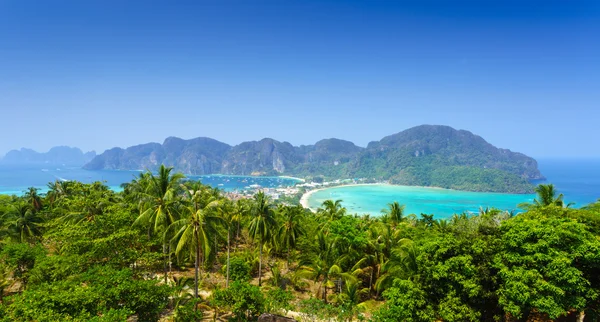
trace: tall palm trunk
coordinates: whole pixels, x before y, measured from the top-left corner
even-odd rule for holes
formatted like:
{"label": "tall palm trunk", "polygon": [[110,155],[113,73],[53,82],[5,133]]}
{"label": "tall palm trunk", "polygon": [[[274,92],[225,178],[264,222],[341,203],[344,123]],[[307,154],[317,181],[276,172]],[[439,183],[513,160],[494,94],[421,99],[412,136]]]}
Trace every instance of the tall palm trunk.
{"label": "tall palm trunk", "polygon": [[373,266],[372,269],[370,276],[369,287],[369,296],[373,295],[372,294],[372,287],[373,277],[375,272],[375,268]]}
{"label": "tall palm trunk", "polygon": [[163,241],[163,258],[164,276],[164,281],[166,285],[168,282],[168,277],[167,258],[167,253],[166,255],[167,249],[166,245]]}
{"label": "tall palm trunk", "polygon": [[[378,280],[381,276],[381,272],[382,266],[383,265],[385,265],[385,261],[382,265],[381,263],[377,266],[377,278]],[[379,298],[380,291],[379,288],[377,288],[375,289],[376,293],[376,298]]]}
{"label": "tall palm trunk", "polygon": [[[197,301],[198,297],[198,285],[199,275],[200,255],[200,243],[198,233],[197,231],[195,232],[197,244],[196,247],[195,266],[195,270],[194,291],[194,297]],[[195,305],[194,310],[197,310],[197,305]]]}
{"label": "tall palm trunk", "polygon": [[229,286],[230,268],[230,230],[228,227],[227,245],[227,269],[226,284],[226,288],[230,287]]}
{"label": "tall palm trunk", "polygon": [[168,252],[169,253],[168,256],[169,275],[172,275],[172,262],[171,257],[172,253],[171,248],[171,243],[169,243]]}
{"label": "tall palm trunk", "polygon": [[240,226],[240,221],[237,222],[237,226],[236,237],[234,243],[234,249],[237,250],[238,242],[239,242]]}
{"label": "tall palm trunk", "polygon": [[325,278],[323,284],[324,288],[323,295],[323,299],[326,304],[328,303],[327,300],[327,284],[328,280],[329,279]]}
{"label": "tall palm trunk", "polygon": [[262,242],[261,240],[259,251],[259,282],[259,286],[261,286],[261,280],[262,262],[262,255],[263,247]]}

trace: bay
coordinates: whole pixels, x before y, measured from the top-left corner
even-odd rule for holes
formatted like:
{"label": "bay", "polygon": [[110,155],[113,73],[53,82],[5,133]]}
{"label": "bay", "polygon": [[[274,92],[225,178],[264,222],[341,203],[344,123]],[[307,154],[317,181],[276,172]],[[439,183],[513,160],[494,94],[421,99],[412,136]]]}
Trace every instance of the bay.
{"label": "bay", "polygon": [[[309,208],[316,209],[327,199],[342,200],[342,205],[347,208],[349,213],[380,215],[382,210],[391,202],[396,201],[406,206],[405,210],[407,214],[434,214],[436,218],[447,218],[457,213],[470,212],[477,212],[480,208],[493,207],[510,211],[519,211],[517,206],[520,202],[532,202],[536,195],[526,194],[482,193],[433,188],[386,185],[359,185],[355,186],[344,186],[325,189],[312,193],[308,199]],[[547,179],[536,183],[553,183],[559,192],[565,194],[565,202],[573,202],[575,207],[580,207],[597,200],[600,196],[600,160],[541,159],[538,166]]]}
{"label": "bay", "polygon": [[[448,217],[455,213],[476,212],[481,207],[495,207],[507,210],[516,210],[519,203],[532,201],[535,196],[529,195],[486,193],[479,193],[430,188],[391,186],[348,186],[332,188],[313,193],[308,201],[310,208],[317,208],[326,199],[343,200],[343,205],[352,213],[379,215],[389,202],[398,201],[406,206],[406,212],[418,214],[422,213],[433,214],[438,218]],[[120,184],[132,181],[141,171],[121,171],[111,170],[91,171],[78,168],[46,165],[44,166],[0,166],[0,194],[11,194],[20,195],[29,187],[40,188],[42,193],[47,190],[47,183],[57,180],[76,180],[86,183],[98,181],[105,182],[112,190],[121,191]],[[542,183],[553,183],[560,193],[564,193],[566,202],[574,202],[576,207],[581,207],[600,198],[600,160],[540,159],[539,164],[540,170],[548,179]],[[244,189],[250,186],[258,185],[265,187],[293,186],[298,180],[280,177],[268,177],[213,175],[189,176],[188,179],[199,180],[206,184],[228,191]]]}
{"label": "bay", "polygon": [[[40,193],[46,192],[48,183],[58,180],[63,181],[69,181],[73,180],[85,183],[90,183],[98,181],[103,182],[113,190],[118,191],[122,191],[121,184],[130,182],[139,175],[141,171],[103,170],[86,170],[75,167],[46,166],[42,167],[38,166],[0,166],[0,194],[18,195],[22,195],[24,191],[30,187],[35,187],[40,189]],[[256,185],[269,188],[284,186],[293,186],[298,180],[293,178],[275,177],[239,176],[217,175],[205,175],[203,176],[188,176],[187,178],[193,180],[199,180],[203,183],[227,191],[241,190]]]}

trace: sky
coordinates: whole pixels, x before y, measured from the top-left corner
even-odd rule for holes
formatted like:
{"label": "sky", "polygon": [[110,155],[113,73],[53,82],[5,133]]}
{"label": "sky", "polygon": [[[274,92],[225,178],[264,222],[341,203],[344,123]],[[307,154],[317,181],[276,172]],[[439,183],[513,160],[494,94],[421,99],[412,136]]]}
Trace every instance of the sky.
{"label": "sky", "polygon": [[496,146],[538,157],[600,157],[600,1],[494,1],[366,1],[258,0],[136,1],[0,0],[0,156],[12,149],[23,147],[44,151],[55,145],[67,145],[100,152],[116,146],[124,147],[149,142],[162,142],[168,136],[187,138],[206,136],[231,144],[269,137],[296,145],[312,144],[323,138],[337,137],[364,146],[369,142],[420,124],[441,124],[474,132]]}

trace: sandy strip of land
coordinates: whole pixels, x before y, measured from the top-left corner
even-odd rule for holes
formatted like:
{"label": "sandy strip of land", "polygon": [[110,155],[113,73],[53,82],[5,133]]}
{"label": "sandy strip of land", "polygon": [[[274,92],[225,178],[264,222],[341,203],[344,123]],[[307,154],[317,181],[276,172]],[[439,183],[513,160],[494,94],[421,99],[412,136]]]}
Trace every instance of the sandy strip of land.
{"label": "sandy strip of land", "polygon": [[316,209],[310,208],[308,202],[309,199],[312,194],[318,191],[326,189],[324,188],[319,188],[321,189],[316,189],[305,192],[302,196],[300,200],[300,204],[305,208],[309,209],[313,211],[316,211]]}
{"label": "sandy strip of land", "polygon": [[297,180],[303,182],[305,182],[305,179],[289,176],[279,176],[277,177],[288,179],[292,179]]}
{"label": "sandy strip of land", "polygon": [[316,208],[312,208],[310,207],[308,202],[312,194],[318,191],[335,188],[346,187],[360,186],[379,185],[391,185],[387,183],[362,183],[360,184],[346,184],[330,186],[325,187],[311,190],[304,193],[301,198],[300,200],[300,204],[305,208],[307,208],[313,211],[316,211]]}

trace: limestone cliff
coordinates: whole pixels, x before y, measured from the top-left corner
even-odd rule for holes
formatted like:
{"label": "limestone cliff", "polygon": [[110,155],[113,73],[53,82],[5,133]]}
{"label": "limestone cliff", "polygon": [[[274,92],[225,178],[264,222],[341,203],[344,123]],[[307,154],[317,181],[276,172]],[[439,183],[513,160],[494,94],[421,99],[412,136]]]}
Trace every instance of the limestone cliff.
{"label": "limestone cliff", "polygon": [[330,178],[354,178],[358,177],[389,181],[400,184],[444,187],[476,191],[530,192],[532,187],[528,180],[543,178],[534,159],[523,154],[497,148],[471,132],[438,125],[423,125],[406,130],[371,143],[365,148],[358,147],[351,142],[337,139],[324,139],[313,145],[294,146],[287,142],[280,142],[270,138],[246,142],[233,146],[208,138],[199,138],[188,140],[172,137],[166,139],[162,144],[151,143],[134,146],[126,149],[116,148],[108,150],[85,165],[85,169],[155,169],[162,163],[185,173],[198,175],[215,173],[241,175],[293,175],[300,176],[323,175]]}

